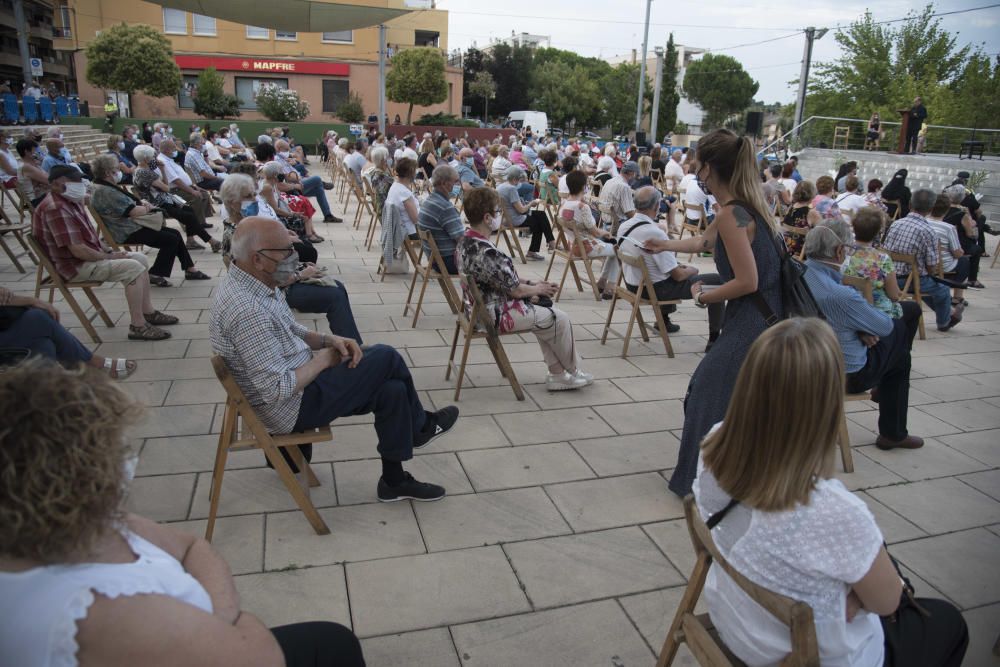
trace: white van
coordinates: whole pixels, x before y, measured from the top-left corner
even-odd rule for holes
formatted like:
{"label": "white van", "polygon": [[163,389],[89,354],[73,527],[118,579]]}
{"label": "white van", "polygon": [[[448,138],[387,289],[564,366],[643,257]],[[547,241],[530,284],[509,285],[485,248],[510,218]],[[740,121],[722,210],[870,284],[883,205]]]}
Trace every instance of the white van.
{"label": "white van", "polygon": [[546,112],[525,110],[526,111],[513,111],[509,113],[507,120],[507,126],[519,129],[530,126],[535,135],[541,137],[545,136],[548,132],[548,122]]}

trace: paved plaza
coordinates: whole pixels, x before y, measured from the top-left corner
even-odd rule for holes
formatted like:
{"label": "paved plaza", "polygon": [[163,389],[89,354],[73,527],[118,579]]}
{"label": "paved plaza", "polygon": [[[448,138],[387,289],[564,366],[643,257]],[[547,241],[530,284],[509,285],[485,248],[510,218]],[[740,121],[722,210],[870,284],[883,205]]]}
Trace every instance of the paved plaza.
{"label": "paved plaza", "polygon": [[[406,465],[418,479],[445,485],[449,495],[441,502],[380,504],[375,498],[379,467],[371,418],[339,419],[332,427],[334,442],[317,445],[312,465],[321,483],[311,496],[333,533],[317,537],[259,451],[231,455],[213,543],[230,563],[245,607],[270,625],[322,619],[350,625],[361,638],[369,666],[424,667],[507,665],[652,666],[694,562],[680,502],[666,487],[683,423],[682,398],[707,340],[705,313],[688,303],[674,317],[683,329],[671,338],[677,357],[668,359],[658,341],[633,340],[628,359],[621,359],[621,340],[599,343],[608,304],[568,286],[559,304],[572,318],[583,368],[595,375],[594,385],[576,392],[547,393],[542,353],[531,334],[504,337],[504,346],[527,393],[519,403],[482,344],[471,352],[458,425]],[[1000,666],[989,650],[1000,632],[1000,307],[1000,269],[986,269],[981,277],[988,289],[970,293],[964,322],[952,332],[939,334],[928,313],[927,339],[914,342],[909,429],[927,440],[922,450],[882,452],[873,446],[877,414],[872,402],[849,403],[849,425],[856,471],[840,478],[870,506],[894,555],[904,564],[920,595],[948,598],[964,610],[972,634],[966,666]],[[214,279],[184,283],[175,267],[173,288],[154,288],[154,305],[181,318],[168,342],[128,342],[124,295],[119,286],[98,290],[118,327],[100,329],[99,354],[139,359],[139,368],[125,386],[148,406],[145,421],[131,432],[140,458],[129,501],[131,511],[202,535],[224,395],[209,362],[208,322],[213,299],[225,273],[221,257],[206,250],[193,253],[199,267]],[[320,262],[347,286],[364,343],[394,345],[408,362],[427,409],[449,405],[455,392],[444,374],[455,321],[436,283],[428,286],[427,309],[415,329],[402,314],[409,277],[391,276],[379,283],[377,248],[363,249],[364,229],[318,223]],[[20,275],[3,259],[0,285],[30,295],[35,275]],[[63,322],[88,345],[87,335],[63,305]],[[305,325],[328,332],[323,315],[297,315]],[[525,278],[541,278],[545,264],[517,265]],[[795,397],[773,396],[777,411],[796,410]],[[694,260],[705,271],[713,270],[710,259]],[[678,664],[694,664],[684,651]]]}

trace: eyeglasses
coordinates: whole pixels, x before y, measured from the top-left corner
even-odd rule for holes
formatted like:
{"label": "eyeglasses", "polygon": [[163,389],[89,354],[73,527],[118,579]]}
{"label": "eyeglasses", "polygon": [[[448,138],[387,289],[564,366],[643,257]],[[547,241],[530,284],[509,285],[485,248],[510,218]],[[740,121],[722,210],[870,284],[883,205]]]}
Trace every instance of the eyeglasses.
{"label": "eyeglasses", "polygon": [[[257,253],[273,261],[279,262],[284,260],[291,256],[295,251],[294,246],[290,246],[285,248],[265,249],[258,250]],[[280,259],[275,260],[274,258],[264,254],[268,252],[282,253]]]}

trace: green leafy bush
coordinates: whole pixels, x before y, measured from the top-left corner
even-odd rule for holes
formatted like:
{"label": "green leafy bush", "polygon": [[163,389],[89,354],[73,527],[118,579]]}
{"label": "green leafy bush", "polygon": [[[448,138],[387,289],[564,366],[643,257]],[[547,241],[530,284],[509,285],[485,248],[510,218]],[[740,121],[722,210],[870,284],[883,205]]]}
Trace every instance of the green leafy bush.
{"label": "green leafy bush", "polygon": [[309,115],[309,106],[307,102],[301,99],[296,91],[282,88],[271,84],[263,84],[259,89],[255,97],[258,110],[271,121],[295,122],[302,120]]}

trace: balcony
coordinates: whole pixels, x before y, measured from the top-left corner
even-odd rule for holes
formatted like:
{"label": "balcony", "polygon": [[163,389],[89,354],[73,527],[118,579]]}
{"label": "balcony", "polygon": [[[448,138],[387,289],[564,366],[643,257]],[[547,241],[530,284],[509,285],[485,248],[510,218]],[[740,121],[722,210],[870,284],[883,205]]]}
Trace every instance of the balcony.
{"label": "balcony", "polygon": [[58,39],[72,39],[72,29],[68,27],[64,27],[52,26],[52,37]]}

